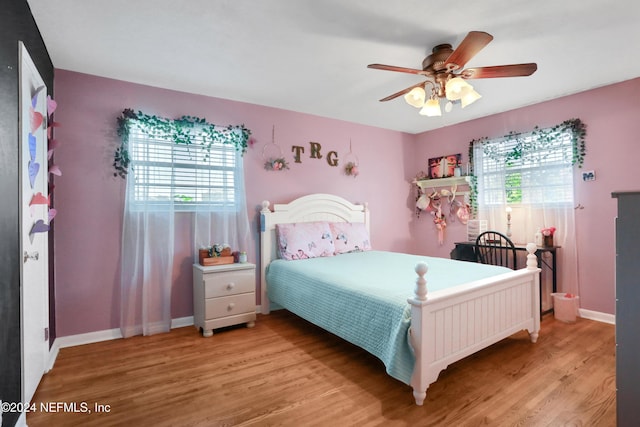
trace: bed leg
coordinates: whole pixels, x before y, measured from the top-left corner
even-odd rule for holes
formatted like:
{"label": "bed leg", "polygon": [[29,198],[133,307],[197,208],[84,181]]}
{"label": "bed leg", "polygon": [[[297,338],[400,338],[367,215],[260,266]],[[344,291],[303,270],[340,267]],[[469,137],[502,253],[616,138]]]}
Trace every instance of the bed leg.
{"label": "bed leg", "polygon": [[426,315],[424,312],[427,301],[427,291],[426,280],[424,277],[428,270],[428,265],[424,262],[419,262],[414,269],[418,276],[416,280],[415,297],[407,299],[411,307],[411,326],[409,330],[409,338],[410,344],[414,351],[415,358],[415,362],[411,380],[411,384],[416,405],[422,406],[425,399],[428,386],[437,379],[437,371],[434,379],[430,377],[433,370],[429,368],[429,363],[425,358],[425,348],[427,340],[427,332]]}
{"label": "bed leg", "polygon": [[[538,303],[540,300],[540,277],[537,273],[533,278],[534,282],[534,287],[533,285],[534,294],[532,299],[535,303],[532,308],[534,315],[534,324],[532,329],[528,330],[531,342],[536,343],[539,335],[540,327],[540,312],[538,308]],[[529,243],[525,246],[528,252],[526,265],[528,270],[538,270],[538,262],[535,254],[537,247],[535,243]]]}
{"label": "bed leg", "polygon": [[422,391],[418,390],[414,388],[413,391],[413,395],[415,399],[416,405],[421,406],[422,406],[426,397],[426,390]]}

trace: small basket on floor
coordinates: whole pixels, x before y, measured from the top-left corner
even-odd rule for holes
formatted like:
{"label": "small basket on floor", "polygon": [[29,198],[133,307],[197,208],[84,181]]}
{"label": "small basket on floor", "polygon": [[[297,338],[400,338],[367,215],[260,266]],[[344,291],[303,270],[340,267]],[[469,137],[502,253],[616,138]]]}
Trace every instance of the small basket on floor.
{"label": "small basket on floor", "polygon": [[575,323],[578,311],[578,303],[579,297],[568,293],[551,293],[553,300],[554,317],[558,320],[568,323]]}

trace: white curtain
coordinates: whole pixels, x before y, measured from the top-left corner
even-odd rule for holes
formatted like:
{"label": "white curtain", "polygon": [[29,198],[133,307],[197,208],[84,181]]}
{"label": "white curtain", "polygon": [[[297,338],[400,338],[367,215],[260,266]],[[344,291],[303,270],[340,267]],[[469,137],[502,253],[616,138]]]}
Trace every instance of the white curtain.
{"label": "white curtain", "polygon": [[[211,246],[213,244],[227,244],[235,251],[248,251],[249,237],[249,223],[247,213],[242,153],[234,149],[232,158],[228,158],[227,162],[234,165],[232,173],[226,178],[233,181],[225,184],[226,191],[233,191],[233,195],[227,194],[216,202],[199,204],[195,209],[193,225],[194,257],[194,262],[198,263],[198,249]],[[209,186],[215,181],[214,177],[202,175],[199,178],[201,185]]]}
{"label": "white curtain", "polygon": [[[483,148],[492,141],[474,144],[474,172],[477,184],[477,218],[488,220],[488,228],[506,234],[510,230],[512,242],[523,244],[534,241],[536,232],[544,228],[554,227],[553,245],[561,247],[557,251],[557,291],[578,294],[579,290],[573,192],[573,171],[571,163],[548,165],[550,157],[548,152],[532,154],[521,163],[516,168],[519,181],[518,186],[521,193],[514,197],[508,197],[509,186],[508,181],[512,170],[506,160],[497,158],[489,159]],[[549,269],[543,268],[543,282],[548,285],[543,289],[543,307],[549,306],[551,299],[550,276]],[[511,208],[510,228],[508,226],[507,207]],[[546,255],[545,262],[551,264],[550,255]],[[519,267],[525,264],[521,261]]]}
{"label": "white curtain", "polygon": [[136,170],[130,170],[127,176],[126,194],[122,233],[121,266],[121,331],[124,338],[140,334],[147,335],[169,331],[171,324],[171,293],[174,257],[174,224],[175,210],[172,196],[161,207],[149,200],[135,200]]}
{"label": "white curtain", "polygon": [[[171,324],[171,296],[174,263],[175,213],[189,216],[192,220],[194,261],[198,262],[198,249],[216,244],[229,244],[233,250],[248,250],[249,226],[245,197],[242,142],[246,143],[250,132],[243,127],[220,127],[208,124],[175,121],[154,117],[145,121],[135,121],[135,113],[128,113],[132,124],[127,131],[127,146],[131,161],[126,178],[127,182],[122,234],[121,263],[121,330],[123,336],[146,335],[169,331]],[[150,117],[138,112],[138,117]]]}

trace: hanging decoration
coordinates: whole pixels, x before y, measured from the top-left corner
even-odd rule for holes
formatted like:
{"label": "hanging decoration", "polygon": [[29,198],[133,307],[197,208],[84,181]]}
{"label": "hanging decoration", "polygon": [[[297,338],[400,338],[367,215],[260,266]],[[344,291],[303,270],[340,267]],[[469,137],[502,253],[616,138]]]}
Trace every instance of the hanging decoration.
{"label": "hanging decoration", "polygon": [[434,223],[436,226],[437,231],[438,229],[438,241],[439,245],[443,245],[444,241],[444,232],[447,225],[446,220],[446,218],[444,214],[442,214],[441,210],[439,210],[433,214],[435,215],[434,219]]}
{"label": "hanging decoration", "polygon": [[428,207],[434,217],[433,221],[436,227],[438,234],[438,242],[441,246],[444,242],[444,232],[447,225],[446,221],[446,217],[442,211],[442,198],[440,192],[434,191],[428,196],[430,201]]}
{"label": "hanging decoration", "polygon": [[345,163],[344,171],[347,176],[357,177],[359,174],[359,161],[357,156],[353,153],[352,148],[352,142],[350,138],[350,148],[349,152],[345,157],[346,165]]}
{"label": "hanging decoration", "polygon": [[[60,125],[53,121],[53,114],[57,107],[57,103],[48,94],[44,106],[44,112],[38,111],[39,105],[44,104],[38,102],[39,95],[45,88],[45,86],[40,86],[34,90],[31,96],[31,104],[29,107],[29,116],[30,122],[28,138],[28,145],[29,159],[27,162],[27,168],[30,186],[33,190],[36,186],[36,179],[41,169],[40,163],[38,163],[36,158],[38,150],[37,132],[42,126],[46,127],[47,149],[47,161],[50,162],[48,169],[49,174],[61,176],[62,172],[59,167],[51,162],[53,151],[58,145],[57,141],[53,137],[53,128]],[[49,178],[49,183],[48,196],[46,197],[40,192],[36,192],[29,203],[30,214],[32,218],[36,216],[35,210],[37,206],[46,206],[47,212],[47,223],[42,219],[38,219],[33,225],[30,231],[30,235],[47,232],[50,230],[51,223],[58,212],[50,207],[52,193],[54,187]]]}
{"label": "hanging decoration", "polygon": [[31,103],[29,107],[29,112],[30,124],[28,138],[28,146],[30,158],[28,161],[27,165],[30,187],[33,189],[35,185],[36,178],[40,170],[40,164],[36,161],[37,147],[37,141],[36,132],[44,122],[44,115],[36,110],[38,107],[38,99],[40,92],[46,87],[43,85],[35,89],[35,90],[31,96]]}
{"label": "hanging decoration", "polygon": [[417,217],[419,218],[422,211],[427,209],[429,205],[429,201],[427,196],[421,186],[416,183],[418,182],[427,179],[428,175],[424,171],[420,171],[415,177],[412,184],[415,189],[416,193],[415,201],[416,200],[415,212]]}
{"label": "hanging decoration", "polygon": [[451,222],[456,222],[456,217],[462,224],[466,225],[468,221],[469,217],[469,205],[462,201],[457,198],[457,184],[453,184],[450,191],[443,188],[440,192],[441,195],[447,197],[448,201],[449,213],[449,217],[451,218]]}
{"label": "hanging decoration", "polygon": [[[57,102],[52,99],[50,95],[47,95],[46,103],[47,111],[47,121],[48,125],[47,130],[47,160],[49,164],[48,168],[49,174],[57,176],[62,176],[62,172],[59,166],[52,161],[54,150],[59,147],[59,143],[53,136],[53,128],[61,125],[53,120],[53,114],[57,108]],[[49,201],[48,221],[50,226],[57,213],[57,210],[50,207],[50,203]],[[54,186],[50,178],[49,182],[50,182],[48,194],[48,199],[50,202],[53,192]]]}
{"label": "hanging decoration", "polygon": [[[281,149],[279,145],[275,143],[275,124],[272,129],[272,139],[270,144],[266,144],[263,148],[262,155],[264,162],[265,160],[264,166],[265,170],[270,171],[282,171],[286,169],[289,169],[289,165],[284,157]],[[266,153],[271,149],[273,156],[269,156],[268,157]]]}
{"label": "hanging decoration", "polygon": [[437,233],[438,244],[443,246],[445,237],[445,231],[449,220],[453,223],[458,221],[465,226],[469,220],[470,208],[467,198],[468,192],[458,192],[458,188],[457,184],[453,184],[450,189],[441,188],[437,191],[435,187],[430,188],[424,184],[428,176],[423,170],[417,174],[412,182],[416,191],[415,204],[415,211],[418,218],[423,211],[430,214],[433,220]]}
{"label": "hanging decoration", "polygon": [[178,119],[168,119],[143,113],[141,111],[135,112],[131,109],[125,109],[117,119],[117,133],[121,140],[120,146],[116,150],[114,154],[114,176],[126,177],[130,163],[129,146],[129,133],[132,125],[147,136],[171,139],[176,144],[193,144],[195,139],[205,142],[199,145],[203,151],[205,160],[209,158],[211,148],[214,143],[234,144],[237,151],[246,152],[251,131],[242,124],[238,126],[229,125],[225,127],[209,123],[205,119],[191,116],[183,116]]}

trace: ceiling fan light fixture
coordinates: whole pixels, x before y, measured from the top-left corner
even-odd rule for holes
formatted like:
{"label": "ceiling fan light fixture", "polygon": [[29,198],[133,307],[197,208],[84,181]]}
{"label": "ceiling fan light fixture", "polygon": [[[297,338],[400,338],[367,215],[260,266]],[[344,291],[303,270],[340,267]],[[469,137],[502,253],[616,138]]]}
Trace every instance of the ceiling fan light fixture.
{"label": "ceiling fan light fixture", "polygon": [[435,98],[431,98],[425,102],[423,107],[418,114],[430,117],[442,116],[442,112],[440,107],[439,100]]}
{"label": "ceiling fan light fixture", "polygon": [[[427,116],[441,116],[442,112],[438,100],[446,98],[444,110],[451,113],[454,103],[460,102],[462,109],[478,100],[482,96],[465,80],[470,79],[497,78],[525,76],[531,76],[537,69],[537,63],[526,63],[470,68],[465,68],[467,62],[471,59],[490,42],[494,39],[492,35],[482,31],[470,31],[454,50],[450,44],[442,44],[435,46],[432,50],[432,54],[423,60],[421,69],[403,67],[374,63],[367,66],[368,68],[406,73],[422,76],[428,79],[423,83],[414,85],[381,99],[381,102],[389,101],[403,95],[407,103],[420,109],[419,114]],[[431,85],[429,97],[424,93],[428,90],[428,85]]]}
{"label": "ceiling fan light fixture", "polygon": [[469,105],[476,101],[482,97],[479,93],[472,88],[469,88],[471,89],[465,91],[465,92],[461,98],[461,107],[464,108],[468,105]]}
{"label": "ceiling fan light fixture", "polygon": [[422,87],[418,86],[419,87],[415,87],[404,96],[405,101],[410,105],[417,108],[422,108],[425,103],[425,99],[426,95],[425,91]]}
{"label": "ceiling fan light fixture", "polygon": [[459,77],[455,77],[450,79],[446,82],[445,89],[447,99],[453,101],[461,99],[464,94],[467,90],[472,89],[472,86],[467,83],[466,81]]}

